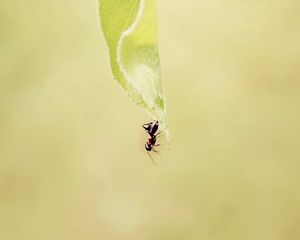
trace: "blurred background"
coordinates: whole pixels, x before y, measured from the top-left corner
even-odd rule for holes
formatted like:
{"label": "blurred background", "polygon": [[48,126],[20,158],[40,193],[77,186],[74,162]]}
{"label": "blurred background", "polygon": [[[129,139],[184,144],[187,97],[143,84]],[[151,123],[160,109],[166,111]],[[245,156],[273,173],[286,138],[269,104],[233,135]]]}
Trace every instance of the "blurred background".
{"label": "blurred background", "polygon": [[54,1],[22,0],[8,1],[0,0],[0,240],[69,239],[75,240],[118,239],[164,239],[251,240],[255,239],[290,240],[300,239],[300,181],[299,177],[300,143],[300,81],[300,2],[296,0],[228,1],[202,1],[198,0],[180,1],[158,0],[159,11],[160,47],[163,81],[167,97],[167,107],[171,138],[171,149],[162,148],[159,154],[152,154],[158,166],[152,165],[144,149],[146,135],[140,125],[150,120],[144,112],[133,104],[113,78],[110,68],[107,49],[99,28],[97,0],[82,1],[76,0]]}

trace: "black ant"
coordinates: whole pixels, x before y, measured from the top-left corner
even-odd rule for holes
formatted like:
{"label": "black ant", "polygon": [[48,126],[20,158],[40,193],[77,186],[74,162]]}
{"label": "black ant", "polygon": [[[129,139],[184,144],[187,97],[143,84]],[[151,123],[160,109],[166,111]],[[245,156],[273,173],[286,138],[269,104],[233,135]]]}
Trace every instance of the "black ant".
{"label": "black ant", "polygon": [[152,158],[149,152],[153,150],[154,152],[158,152],[154,149],[155,146],[159,146],[161,144],[156,144],[156,136],[160,134],[162,132],[160,132],[156,134],[157,131],[159,126],[159,122],[157,121],[152,121],[154,122],[147,123],[142,126],[147,132],[149,135],[148,141],[147,141],[145,145],[145,150],[146,148],[147,153],[153,162],[154,163],[155,163]]}

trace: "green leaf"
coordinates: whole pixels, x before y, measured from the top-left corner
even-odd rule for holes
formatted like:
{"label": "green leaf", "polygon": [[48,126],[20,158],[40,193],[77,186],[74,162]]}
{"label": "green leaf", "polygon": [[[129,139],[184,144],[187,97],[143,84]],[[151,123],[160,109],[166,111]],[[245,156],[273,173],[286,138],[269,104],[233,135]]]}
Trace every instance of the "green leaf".
{"label": "green leaf", "polygon": [[158,38],[156,4],[156,0],[99,0],[100,4],[100,18],[103,34],[106,40],[109,49],[112,72],[115,78],[135,103],[147,111],[151,118],[160,121],[160,125],[166,129],[166,119],[165,98],[162,89],[160,64],[157,44]]}

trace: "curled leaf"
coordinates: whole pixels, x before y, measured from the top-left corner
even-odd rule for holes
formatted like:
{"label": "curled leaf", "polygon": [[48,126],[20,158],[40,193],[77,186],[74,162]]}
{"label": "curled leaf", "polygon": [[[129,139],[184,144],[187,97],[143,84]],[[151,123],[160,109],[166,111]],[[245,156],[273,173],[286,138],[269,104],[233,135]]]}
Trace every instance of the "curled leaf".
{"label": "curled leaf", "polygon": [[161,128],[166,128],[166,119],[165,98],[162,89],[160,63],[157,44],[158,38],[156,7],[156,0],[100,0],[100,19],[103,33],[109,49],[112,72],[115,78],[135,103],[147,111],[151,118],[160,121]]}

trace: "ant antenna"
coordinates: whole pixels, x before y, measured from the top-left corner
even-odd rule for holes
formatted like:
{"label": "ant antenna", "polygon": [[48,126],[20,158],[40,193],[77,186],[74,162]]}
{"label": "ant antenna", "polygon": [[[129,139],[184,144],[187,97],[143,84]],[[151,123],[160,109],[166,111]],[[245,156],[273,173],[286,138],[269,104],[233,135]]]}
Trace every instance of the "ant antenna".
{"label": "ant antenna", "polygon": [[147,153],[149,157],[154,165],[158,165],[157,164],[153,159],[148,151],[147,152]]}

